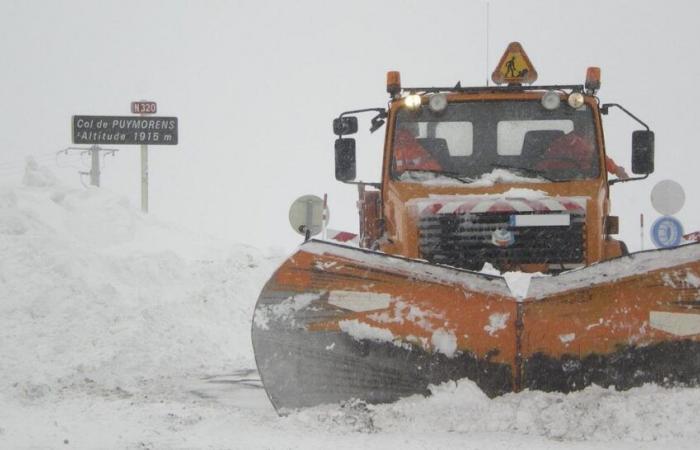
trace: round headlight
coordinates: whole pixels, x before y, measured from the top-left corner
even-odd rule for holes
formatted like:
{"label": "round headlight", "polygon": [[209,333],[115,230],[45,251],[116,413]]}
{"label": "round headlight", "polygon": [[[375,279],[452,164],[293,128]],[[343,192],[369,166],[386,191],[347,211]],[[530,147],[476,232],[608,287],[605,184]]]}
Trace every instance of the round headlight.
{"label": "round headlight", "polygon": [[404,99],[404,105],[409,109],[416,109],[420,107],[421,105],[421,96],[417,94],[413,94],[406,96]]}
{"label": "round headlight", "polygon": [[560,105],[561,101],[560,97],[558,93],[554,91],[547,91],[541,99],[541,103],[545,109],[550,110],[557,109]]}
{"label": "round headlight", "polygon": [[445,94],[440,93],[436,93],[429,97],[429,107],[432,112],[437,113],[441,113],[446,109],[447,105],[447,98]]}
{"label": "round headlight", "polygon": [[570,107],[577,109],[584,105],[584,95],[579,92],[575,92],[571,94],[570,94],[567,101]]}

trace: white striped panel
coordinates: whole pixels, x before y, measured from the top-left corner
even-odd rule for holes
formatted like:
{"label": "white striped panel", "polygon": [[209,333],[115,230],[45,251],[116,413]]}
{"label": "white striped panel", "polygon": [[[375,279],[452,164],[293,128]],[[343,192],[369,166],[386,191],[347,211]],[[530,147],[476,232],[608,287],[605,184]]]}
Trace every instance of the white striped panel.
{"label": "white striped panel", "polygon": [[546,206],[549,210],[554,211],[564,211],[565,209],[563,205],[559,202],[553,199],[549,198],[542,198],[537,200],[538,201]]}
{"label": "white striped panel", "polygon": [[486,200],[488,201],[483,201],[477,204],[471,211],[473,213],[483,213],[488,211],[497,201],[495,200]]}
{"label": "white striped panel", "polygon": [[534,211],[533,207],[528,204],[524,201],[520,200],[507,200],[506,203],[510,204],[516,211],[523,212],[530,212]]}
{"label": "white striped panel", "polygon": [[439,211],[439,213],[444,214],[454,213],[459,207],[463,205],[463,203],[459,202],[450,202],[443,205],[443,206]]}
{"label": "white striped panel", "polygon": [[577,204],[583,209],[585,210],[586,208],[586,198],[580,197],[571,197],[568,199]]}

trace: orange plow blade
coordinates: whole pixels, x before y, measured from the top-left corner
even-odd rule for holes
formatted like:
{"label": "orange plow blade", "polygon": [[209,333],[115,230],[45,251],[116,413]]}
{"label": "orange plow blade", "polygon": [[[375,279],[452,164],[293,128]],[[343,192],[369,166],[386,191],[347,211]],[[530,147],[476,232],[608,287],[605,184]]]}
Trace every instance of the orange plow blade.
{"label": "orange plow blade", "polygon": [[648,382],[694,384],[700,383],[700,245],[638,254],[555,276],[532,279],[527,296],[515,297],[504,278],[318,241],[311,241],[301,246],[276,272],[263,289],[256,306],[252,329],[256,362],[267,394],[278,411],[358,398],[373,403],[390,402],[415,393],[427,394],[429,385],[464,378],[472,379],[490,397],[525,388],[564,391],[580,389],[592,383],[626,388]]}

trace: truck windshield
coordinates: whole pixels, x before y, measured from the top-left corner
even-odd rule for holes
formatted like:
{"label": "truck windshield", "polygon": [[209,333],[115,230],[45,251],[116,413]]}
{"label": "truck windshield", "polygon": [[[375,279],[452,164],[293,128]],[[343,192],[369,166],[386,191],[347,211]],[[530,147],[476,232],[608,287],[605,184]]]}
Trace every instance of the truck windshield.
{"label": "truck windshield", "polygon": [[417,110],[401,109],[397,114],[393,145],[393,176],[401,180],[426,182],[438,180],[448,182],[481,183],[536,182],[560,181],[595,178],[599,176],[600,166],[592,110],[586,105],[576,110],[563,103],[555,110],[546,110],[538,100],[510,101],[479,101],[450,103],[441,114],[433,113],[426,105]]}

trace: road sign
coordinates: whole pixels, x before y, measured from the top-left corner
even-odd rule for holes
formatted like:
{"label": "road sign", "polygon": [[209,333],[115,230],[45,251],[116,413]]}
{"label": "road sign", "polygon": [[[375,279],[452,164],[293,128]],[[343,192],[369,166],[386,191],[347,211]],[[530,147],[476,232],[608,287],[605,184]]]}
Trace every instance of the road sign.
{"label": "road sign", "polygon": [[679,245],[683,236],[683,228],[681,222],[670,216],[662,216],[653,223],[651,230],[651,237],[653,242],[657,248],[663,248],[674,247]]}
{"label": "road sign", "polygon": [[532,84],[537,78],[537,73],[533,65],[519,42],[510,43],[500,60],[496,68],[492,74],[492,80],[497,84],[509,83],[510,84],[520,84],[525,83]]}
{"label": "road sign", "polygon": [[72,121],[73,143],[78,144],[144,145],[178,145],[178,117],[158,117],[154,116],[148,117],[120,116],[73,116]]}
{"label": "road sign", "polygon": [[156,102],[150,101],[135,101],[131,103],[131,112],[135,114],[155,114],[157,111],[157,106]]}
{"label": "road sign", "polygon": [[671,180],[664,180],[657,183],[652,190],[651,195],[651,199],[652,205],[656,211],[663,215],[672,215],[678,213],[683,207],[685,200],[685,194],[681,185],[675,181]]}
{"label": "road sign", "polygon": [[289,216],[290,223],[293,229],[298,233],[302,235],[315,236],[323,231],[324,221],[328,222],[328,212],[327,207],[324,207],[324,201],[319,197],[312,195],[307,195],[297,198],[290,207]]}

